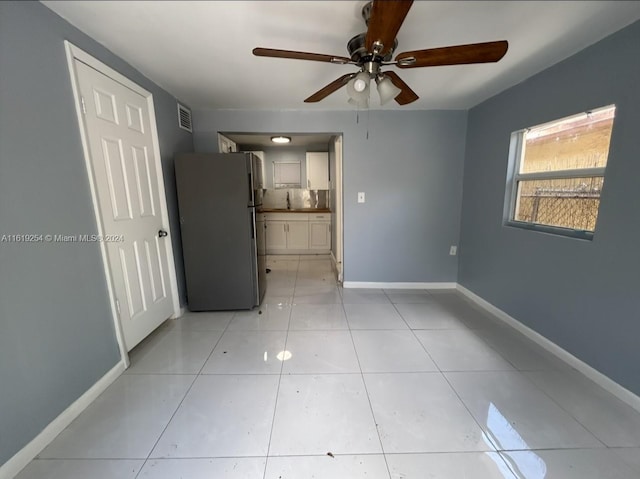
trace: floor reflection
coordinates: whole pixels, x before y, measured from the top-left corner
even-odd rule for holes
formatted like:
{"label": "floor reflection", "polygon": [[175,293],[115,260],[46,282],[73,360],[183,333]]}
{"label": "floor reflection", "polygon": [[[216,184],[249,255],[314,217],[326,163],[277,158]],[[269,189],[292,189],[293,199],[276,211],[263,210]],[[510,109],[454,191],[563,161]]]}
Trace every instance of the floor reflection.
{"label": "floor reflection", "polygon": [[517,458],[511,457],[507,459],[518,476],[524,479],[544,479],[547,474],[547,470],[546,463],[535,452],[529,451],[530,447],[514,427],[493,403],[490,403],[487,413],[487,419],[486,423],[490,438],[499,451],[507,448],[510,450],[529,450],[525,452],[527,453],[519,454]]}

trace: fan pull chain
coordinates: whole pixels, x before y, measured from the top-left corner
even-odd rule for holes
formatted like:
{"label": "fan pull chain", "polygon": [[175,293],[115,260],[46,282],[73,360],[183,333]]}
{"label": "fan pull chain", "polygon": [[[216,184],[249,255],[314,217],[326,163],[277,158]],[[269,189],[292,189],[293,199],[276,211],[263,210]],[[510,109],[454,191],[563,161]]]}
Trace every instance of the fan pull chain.
{"label": "fan pull chain", "polygon": [[[366,126],[366,130],[365,137],[368,141],[369,137],[369,128],[370,120],[369,122],[370,116],[370,111],[367,107]],[[356,124],[359,124],[360,116],[360,112],[359,107],[356,111]]]}
{"label": "fan pull chain", "polygon": [[367,122],[366,129],[366,138],[368,141],[369,137],[369,130],[370,120],[369,122],[370,114],[370,110],[371,109],[367,108],[367,117],[366,124]]}
{"label": "fan pull chain", "polygon": [[[371,109],[367,108],[366,127],[366,134],[365,136],[368,141],[369,138],[369,124],[370,110]],[[359,124],[359,116],[360,112],[359,107],[357,107],[356,112],[356,124]]]}

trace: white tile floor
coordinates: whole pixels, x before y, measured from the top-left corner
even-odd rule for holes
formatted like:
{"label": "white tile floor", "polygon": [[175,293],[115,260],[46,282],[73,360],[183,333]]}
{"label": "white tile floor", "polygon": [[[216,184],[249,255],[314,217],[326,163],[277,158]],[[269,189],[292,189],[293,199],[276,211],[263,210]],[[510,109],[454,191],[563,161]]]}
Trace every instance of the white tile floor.
{"label": "white tile floor", "polygon": [[426,291],[339,290],[326,257],[269,257],[268,293],[262,306],[251,312],[191,313],[166,323],[131,353],[132,366],[19,475],[18,479],[135,479],[216,478],[231,479],[351,479],[494,478],[549,479],[631,479],[640,477],[640,415],[535,345],[475,309],[454,292]]}

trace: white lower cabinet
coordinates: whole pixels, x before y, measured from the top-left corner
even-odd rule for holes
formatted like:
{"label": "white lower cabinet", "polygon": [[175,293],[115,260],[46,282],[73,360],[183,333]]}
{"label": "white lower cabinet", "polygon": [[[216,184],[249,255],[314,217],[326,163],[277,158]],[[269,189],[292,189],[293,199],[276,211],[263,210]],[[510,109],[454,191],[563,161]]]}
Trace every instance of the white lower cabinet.
{"label": "white lower cabinet", "polygon": [[305,250],[309,248],[309,238],[308,225],[307,221],[292,221],[287,223],[287,249],[298,250]]}
{"label": "white lower cabinet", "polygon": [[266,254],[310,254],[329,253],[331,247],[330,224],[330,214],[323,214],[319,215],[303,213],[265,213],[266,237]]}
{"label": "white lower cabinet", "polygon": [[328,252],[331,248],[331,229],[330,216],[326,215],[327,218],[321,218],[320,215],[309,214],[309,249],[315,252]]}
{"label": "white lower cabinet", "polygon": [[272,221],[267,219],[266,224],[266,244],[267,254],[275,250],[287,250],[287,225],[286,221]]}

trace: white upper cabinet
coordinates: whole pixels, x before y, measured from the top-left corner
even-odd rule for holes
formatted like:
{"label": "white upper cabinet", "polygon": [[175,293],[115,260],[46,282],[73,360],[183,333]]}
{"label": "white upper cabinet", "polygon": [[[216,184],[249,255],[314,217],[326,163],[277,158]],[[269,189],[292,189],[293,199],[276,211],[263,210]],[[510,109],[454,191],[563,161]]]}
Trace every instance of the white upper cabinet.
{"label": "white upper cabinet", "polygon": [[306,186],[308,189],[319,190],[329,190],[329,160],[327,152],[306,152],[307,182]]}
{"label": "white upper cabinet", "polygon": [[238,152],[236,143],[222,134],[218,133],[218,138],[219,152],[221,153]]}

